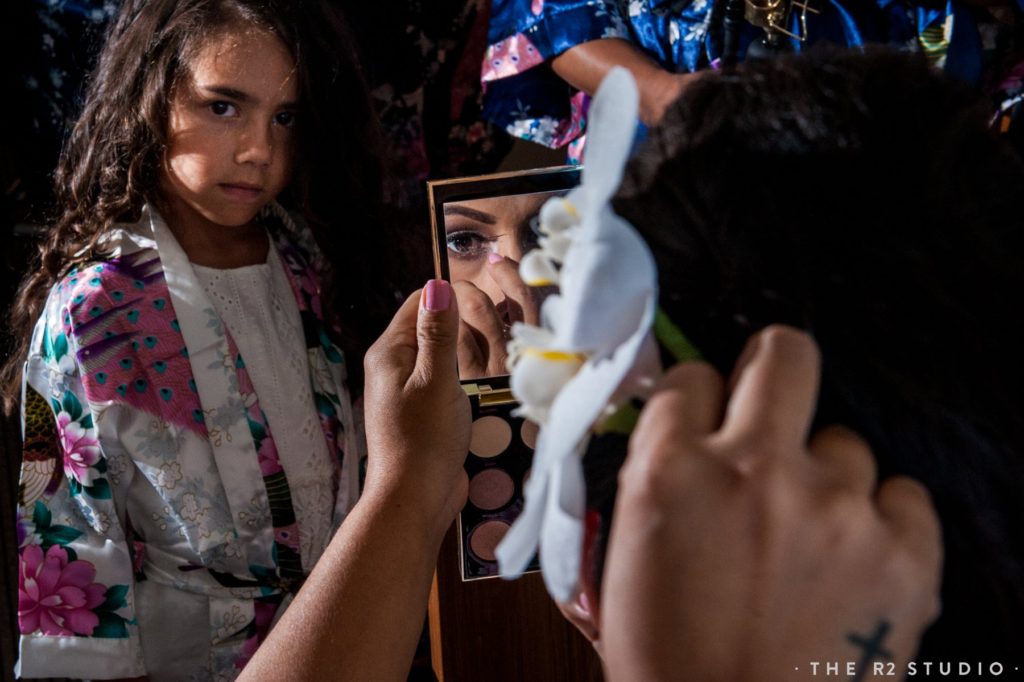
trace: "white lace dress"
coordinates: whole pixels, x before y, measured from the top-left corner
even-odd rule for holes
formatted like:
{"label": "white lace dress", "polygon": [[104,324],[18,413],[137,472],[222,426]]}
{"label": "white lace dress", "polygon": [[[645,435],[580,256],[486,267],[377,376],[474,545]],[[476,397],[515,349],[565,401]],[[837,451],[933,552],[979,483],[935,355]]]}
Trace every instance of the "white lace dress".
{"label": "white lace dress", "polygon": [[322,433],[308,379],[309,369],[299,311],[276,251],[271,246],[266,263],[231,269],[217,269],[192,264],[197,278],[234,339],[245,364],[269,424],[288,483],[299,529],[302,564],[308,572],[318,559],[329,539],[336,490],[332,466]]}

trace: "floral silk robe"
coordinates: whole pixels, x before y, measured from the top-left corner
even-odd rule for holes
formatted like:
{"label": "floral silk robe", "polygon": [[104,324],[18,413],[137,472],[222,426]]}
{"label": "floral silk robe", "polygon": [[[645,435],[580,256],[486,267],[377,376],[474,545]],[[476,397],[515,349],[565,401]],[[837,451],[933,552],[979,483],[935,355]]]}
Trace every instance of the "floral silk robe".
{"label": "floral silk robe", "polygon": [[[569,162],[581,161],[589,97],[561,80],[550,67],[550,61],[576,45],[605,37],[627,40],[667,71],[686,73],[712,67],[722,54],[721,15],[725,0],[492,0],[487,49],[481,66],[481,79],[485,89],[483,116],[512,135],[554,148],[568,145]],[[828,43],[849,48],[876,43],[921,52],[951,75],[973,84],[997,80],[1008,65],[1002,62],[1017,51],[985,9],[961,0],[928,3],[905,0],[809,0],[809,6],[818,12],[807,15],[807,44]],[[741,35],[741,49],[763,33],[748,25]],[[791,30],[802,31],[794,9]],[[1001,73],[994,76],[987,72],[994,68]],[[805,46],[793,41],[795,51]],[[1017,0],[1017,6],[1024,9],[1024,0]]]}
{"label": "floral silk robe", "polygon": [[[194,274],[189,261],[158,214],[148,207],[138,224],[122,226],[110,239],[113,258],[73,270],[54,286],[35,331],[25,370],[23,412],[25,444],[19,507],[19,577],[20,675],[35,677],[109,678],[149,675],[150,679],[233,679],[265,635],[283,601],[296,591],[311,567],[301,565],[298,533],[286,475],[242,358]],[[275,204],[264,215],[298,304],[305,334],[310,382],[322,431],[336,466],[335,524],[339,524],[358,496],[359,453],[363,450],[345,385],[343,355],[328,339],[320,306],[313,238]]]}

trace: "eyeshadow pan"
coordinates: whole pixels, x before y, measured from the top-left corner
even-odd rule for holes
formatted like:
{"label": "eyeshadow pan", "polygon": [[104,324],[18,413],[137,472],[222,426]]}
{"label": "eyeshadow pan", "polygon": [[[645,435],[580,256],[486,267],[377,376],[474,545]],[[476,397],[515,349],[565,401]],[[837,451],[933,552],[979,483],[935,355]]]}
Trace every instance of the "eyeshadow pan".
{"label": "eyeshadow pan", "polygon": [[514,494],[515,485],[512,479],[505,471],[495,468],[489,468],[476,474],[469,483],[469,498],[471,503],[482,510],[495,510],[507,504]]}
{"label": "eyeshadow pan", "polygon": [[495,549],[510,527],[506,522],[499,520],[488,520],[479,524],[470,532],[469,543],[471,551],[482,561],[492,562],[496,560]]}
{"label": "eyeshadow pan", "polygon": [[470,447],[470,451],[479,457],[488,458],[496,456],[504,452],[511,442],[512,436],[511,426],[503,419],[496,416],[490,415],[479,418],[473,423]]}
{"label": "eyeshadow pan", "polygon": [[[493,385],[468,389],[473,418],[468,456],[463,465],[469,479],[467,501],[457,517],[458,549],[461,577],[464,582],[494,578],[502,575],[494,551],[523,509],[523,483],[527,477],[541,428],[535,423],[526,423],[522,417],[512,415],[518,406],[508,393],[508,377],[495,377]],[[539,563],[535,553],[525,572],[539,571]],[[485,393],[494,395],[485,401]]]}
{"label": "eyeshadow pan", "polygon": [[520,435],[524,443],[531,449],[536,449],[536,442],[539,431],[539,426],[534,422],[528,420],[524,420],[520,430]]}

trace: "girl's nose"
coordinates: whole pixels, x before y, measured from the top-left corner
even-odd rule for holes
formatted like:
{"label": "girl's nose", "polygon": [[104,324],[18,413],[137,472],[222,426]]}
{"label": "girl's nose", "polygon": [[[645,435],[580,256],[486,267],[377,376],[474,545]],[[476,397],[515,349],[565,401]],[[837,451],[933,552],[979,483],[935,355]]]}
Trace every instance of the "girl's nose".
{"label": "girl's nose", "polygon": [[241,164],[254,164],[260,166],[269,166],[273,158],[274,148],[270,126],[255,122],[245,128],[240,136],[236,156],[236,161]]}

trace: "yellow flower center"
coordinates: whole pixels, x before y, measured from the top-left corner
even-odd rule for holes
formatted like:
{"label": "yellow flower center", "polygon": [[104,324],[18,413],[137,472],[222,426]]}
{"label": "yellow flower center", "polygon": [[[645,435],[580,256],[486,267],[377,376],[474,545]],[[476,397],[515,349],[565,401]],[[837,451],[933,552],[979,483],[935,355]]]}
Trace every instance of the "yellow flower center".
{"label": "yellow flower center", "polygon": [[534,348],[527,348],[522,352],[525,356],[538,357],[543,360],[555,362],[576,362],[581,363],[586,360],[586,356],[580,353]]}

